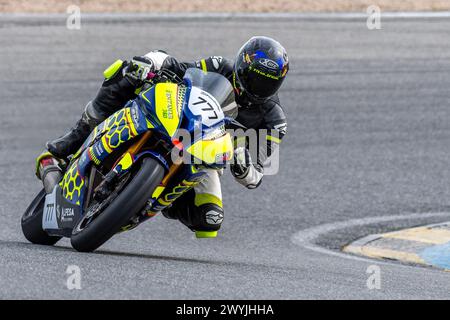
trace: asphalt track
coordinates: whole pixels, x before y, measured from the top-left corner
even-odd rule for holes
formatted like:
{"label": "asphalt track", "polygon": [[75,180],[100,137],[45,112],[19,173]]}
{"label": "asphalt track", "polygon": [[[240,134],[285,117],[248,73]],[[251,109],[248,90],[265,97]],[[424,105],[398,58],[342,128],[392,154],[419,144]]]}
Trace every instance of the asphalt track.
{"label": "asphalt track", "polygon": [[[387,19],[382,21],[382,30],[368,31],[364,19],[235,18],[203,19],[119,19],[114,22],[95,20],[84,22],[80,31],[68,31],[63,21],[26,18],[12,19],[2,16],[0,20],[0,294],[0,298],[100,298],[285,299],[385,299],[450,298],[450,273],[428,268],[358,258],[338,252],[340,247],[361,236],[394,230],[401,227],[449,220],[450,172],[450,44],[448,19]],[[281,149],[281,170],[277,176],[266,177],[261,187],[253,191],[245,191],[227,175],[222,179],[226,217],[219,239],[196,241],[190,231],[177,222],[158,217],[134,231],[116,237],[94,254],[82,254],[73,251],[67,241],[61,241],[56,248],[29,245],[20,232],[20,216],[40,186],[33,174],[34,159],[47,139],[60,135],[76,121],[85,103],[94,96],[101,81],[103,69],[116,58],[126,58],[161,47],[181,59],[195,59],[211,55],[233,57],[240,44],[256,33],[278,38],[287,48],[291,58],[291,72],[280,95],[289,119],[288,134]],[[67,265],[79,265],[82,275],[82,290],[67,290]],[[366,285],[368,267],[374,264],[381,267],[381,290],[369,290]]]}

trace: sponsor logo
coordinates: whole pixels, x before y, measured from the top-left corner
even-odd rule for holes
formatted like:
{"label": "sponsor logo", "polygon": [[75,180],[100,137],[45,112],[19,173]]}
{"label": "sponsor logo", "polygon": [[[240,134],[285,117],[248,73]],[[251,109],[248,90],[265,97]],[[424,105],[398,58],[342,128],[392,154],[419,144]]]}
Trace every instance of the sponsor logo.
{"label": "sponsor logo", "polygon": [[286,123],[282,123],[282,124],[275,125],[274,128],[279,131],[282,135],[285,135],[286,133],[287,128],[287,124]]}
{"label": "sponsor logo", "polygon": [[163,117],[167,119],[173,119],[172,99],[172,92],[170,91],[166,91],[167,106],[165,110],[163,110]]}
{"label": "sponsor logo", "polygon": [[281,78],[265,72],[264,72],[253,67],[250,67],[250,70],[261,75],[262,76],[276,80],[278,80]]}
{"label": "sponsor logo", "polygon": [[211,57],[212,62],[215,69],[218,70],[223,60],[223,57],[219,56],[215,56]]}
{"label": "sponsor logo", "polygon": [[104,150],[102,146],[100,145],[102,144],[96,144],[95,147],[95,153],[98,155],[102,155],[104,152]]}
{"label": "sponsor logo", "polygon": [[62,211],[61,217],[61,221],[64,222],[70,222],[72,221],[74,216],[75,216],[75,213],[73,208],[64,208]]}
{"label": "sponsor logo", "polygon": [[279,68],[278,64],[274,61],[266,58],[262,58],[258,60],[258,63],[267,68],[273,70],[277,71]]}
{"label": "sponsor logo", "polygon": [[212,211],[210,211],[206,213],[206,221],[208,224],[215,225],[221,224],[223,221],[223,214],[218,212]]}
{"label": "sponsor logo", "polygon": [[139,122],[139,115],[136,109],[135,108],[131,108],[130,111],[131,116],[136,126],[138,126]]}

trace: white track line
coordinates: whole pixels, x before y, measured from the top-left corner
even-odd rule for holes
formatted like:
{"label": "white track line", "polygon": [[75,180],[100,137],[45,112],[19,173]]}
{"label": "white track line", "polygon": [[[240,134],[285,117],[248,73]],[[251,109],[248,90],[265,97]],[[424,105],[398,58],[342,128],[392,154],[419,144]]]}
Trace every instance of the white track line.
{"label": "white track line", "polygon": [[[126,19],[193,19],[215,19],[230,19],[234,18],[249,19],[315,19],[319,20],[324,19],[367,19],[369,15],[363,12],[321,13],[291,13],[287,12],[271,13],[212,13],[202,12],[182,13],[184,12],[174,13],[82,13],[81,18],[88,20],[112,20],[117,19],[121,20]],[[450,11],[444,11],[440,12],[381,12],[381,18],[408,19],[450,18]],[[67,18],[67,14],[16,13],[0,13],[0,19],[44,19],[42,20]]]}
{"label": "white track line", "polygon": [[[387,216],[371,217],[326,224],[321,225],[300,231],[294,234],[291,239],[293,243],[312,251],[342,258],[367,262],[373,262],[374,260],[344,253],[318,246],[314,242],[319,236],[339,230],[355,227],[380,223],[415,219],[420,220],[430,218],[450,218],[450,212],[437,212],[435,213],[421,213]],[[382,262],[381,259],[379,263],[392,265],[394,263]]]}

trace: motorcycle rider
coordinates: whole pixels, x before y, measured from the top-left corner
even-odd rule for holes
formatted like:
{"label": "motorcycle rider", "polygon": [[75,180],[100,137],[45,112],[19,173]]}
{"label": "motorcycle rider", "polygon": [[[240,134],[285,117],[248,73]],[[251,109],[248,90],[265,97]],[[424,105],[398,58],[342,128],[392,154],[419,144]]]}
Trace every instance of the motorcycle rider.
{"label": "motorcycle rider", "polygon": [[[106,118],[121,108],[138,94],[140,88],[149,75],[163,68],[173,72],[182,78],[188,68],[196,67],[205,71],[219,73],[226,77],[234,87],[238,112],[236,120],[247,128],[271,130],[277,134],[267,134],[267,148],[258,148],[257,161],[252,161],[250,151],[245,147],[237,147],[234,153],[234,161],[229,167],[237,182],[250,189],[258,187],[264,175],[264,163],[278,146],[286,132],[287,124],[277,93],[289,69],[288,55],[279,42],[267,37],[257,36],[247,41],[238,52],[235,61],[218,56],[214,56],[194,62],[180,62],[163,51],[159,50],[152,51],[143,56],[134,57],[131,61],[116,60],[104,73],[105,79],[95,99],[88,103],[81,118],[71,130],[63,136],[46,144],[48,152],[56,158],[65,159],[77,151],[93,129]],[[219,174],[216,170],[207,170],[207,178],[181,197],[169,208],[162,213],[168,218],[177,219],[194,231],[199,238],[215,237],[223,221],[223,213],[222,198]],[[49,153],[44,153],[37,160],[37,165]]]}

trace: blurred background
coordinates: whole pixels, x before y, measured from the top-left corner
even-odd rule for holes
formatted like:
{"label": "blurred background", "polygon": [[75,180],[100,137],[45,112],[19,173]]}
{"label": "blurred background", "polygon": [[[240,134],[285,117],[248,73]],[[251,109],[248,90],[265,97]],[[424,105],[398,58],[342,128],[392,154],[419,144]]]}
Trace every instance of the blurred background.
{"label": "blurred background", "polygon": [[344,12],[365,11],[368,6],[377,5],[384,11],[435,11],[450,10],[450,0],[256,0],[252,1],[230,0],[136,0],[131,1],[113,0],[0,0],[0,13],[19,13],[23,12],[38,13],[64,13],[69,5],[78,5],[85,12],[159,12]]}

